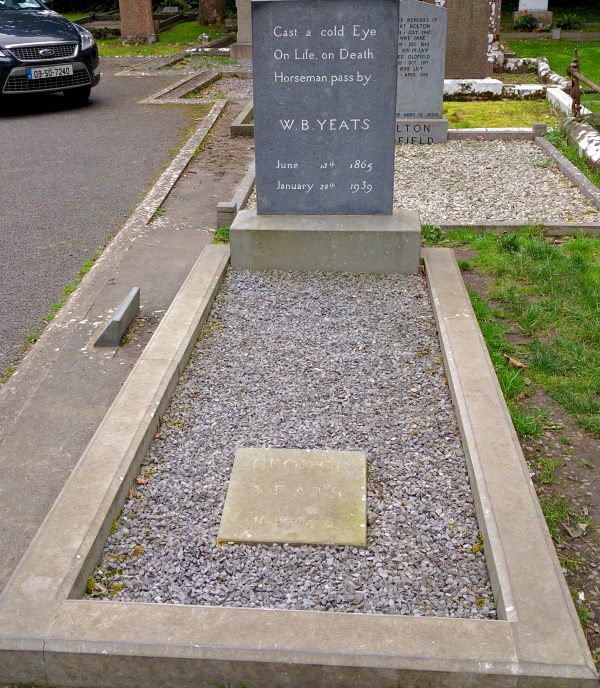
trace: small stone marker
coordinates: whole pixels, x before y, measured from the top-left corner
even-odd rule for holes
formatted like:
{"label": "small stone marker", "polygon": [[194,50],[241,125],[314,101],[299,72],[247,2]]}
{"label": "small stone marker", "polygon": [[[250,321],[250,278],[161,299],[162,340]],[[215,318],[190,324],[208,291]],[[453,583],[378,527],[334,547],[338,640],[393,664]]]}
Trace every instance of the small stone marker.
{"label": "small stone marker", "polygon": [[366,546],[366,457],[364,452],[323,451],[249,448],[237,450],[218,535],[218,540],[244,542]]}
{"label": "small stone marker", "polygon": [[447,22],[448,9],[416,0],[401,0],[399,25],[396,139],[399,143],[426,144],[447,141],[448,121],[442,117],[443,104]]}
{"label": "small stone marker", "polygon": [[397,79],[396,51],[398,26],[398,0],[252,0],[254,106],[257,206],[259,215],[388,215],[392,213],[396,85]]}

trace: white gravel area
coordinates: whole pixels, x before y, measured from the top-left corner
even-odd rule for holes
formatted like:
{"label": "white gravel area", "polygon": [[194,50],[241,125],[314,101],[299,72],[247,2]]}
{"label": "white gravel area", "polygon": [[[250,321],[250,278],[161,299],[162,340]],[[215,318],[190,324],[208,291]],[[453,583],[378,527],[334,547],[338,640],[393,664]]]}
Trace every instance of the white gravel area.
{"label": "white gravel area", "polygon": [[531,224],[550,222],[600,222],[600,211],[581,192],[578,187],[567,180],[556,165],[534,142],[520,141],[463,142],[452,141],[428,146],[402,145],[396,149],[394,206],[419,212],[422,224],[496,222]]}
{"label": "white gravel area", "polygon": [[[524,225],[551,222],[600,222],[600,211],[581,192],[578,187],[565,178],[554,161],[547,157],[535,143],[514,141],[472,142],[452,142],[442,144],[398,146],[396,152],[394,206],[419,212],[422,224],[520,223]],[[256,208],[256,197],[254,191],[245,207]]]}
{"label": "white gravel area", "polygon": [[[445,377],[431,306],[423,277],[241,271],[230,269],[213,309],[120,518],[106,544],[94,576],[93,597],[148,602],[446,616],[492,619],[496,617],[458,430]],[[215,540],[237,447],[309,448],[366,451],[368,464],[368,547],[223,544]]]}

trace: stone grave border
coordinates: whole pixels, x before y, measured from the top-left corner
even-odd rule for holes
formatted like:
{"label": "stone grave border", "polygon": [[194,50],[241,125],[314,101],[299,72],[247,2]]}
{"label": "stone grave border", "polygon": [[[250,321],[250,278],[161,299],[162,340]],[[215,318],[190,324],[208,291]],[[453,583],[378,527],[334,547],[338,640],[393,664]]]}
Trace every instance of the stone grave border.
{"label": "stone grave border", "polygon": [[206,681],[222,683],[245,681],[255,686],[280,685],[301,688],[311,685],[335,688],[355,684],[367,688],[394,688],[420,685],[555,688],[597,688],[598,677],[551,540],[510,417],[452,251],[444,248],[424,249],[423,258],[447,376],[462,439],[499,620],[488,620],[130,603],[80,599],[114,520],[118,516],[223,280],[229,260],[229,246],[211,245],[204,250],[95,434],[0,597],[0,684],[31,683],[81,688],[192,687]]}
{"label": "stone grave border", "polygon": [[241,78],[247,78],[252,73],[247,70],[239,69],[220,70],[216,69],[209,69],[199,72],[195,70],[180,70],[186,75],[182,78],[157,92],[139,101],[140,104],[149,104],[153,105],[174,104],[201,105],[221,101],[225,102],[231,99],[221,98],[187,98],[188,94],[197,92],[222,78],[232,75]]}

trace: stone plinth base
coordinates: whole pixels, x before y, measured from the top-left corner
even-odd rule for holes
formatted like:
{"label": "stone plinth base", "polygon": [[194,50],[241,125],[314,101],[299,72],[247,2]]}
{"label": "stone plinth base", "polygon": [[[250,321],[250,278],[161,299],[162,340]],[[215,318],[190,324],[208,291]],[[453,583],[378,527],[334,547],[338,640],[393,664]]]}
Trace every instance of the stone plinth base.
{"label": "stone plinth base", "polygon": [[240,211],[230,229],[231,263],[233,267],[252,270],[270,269],[366,273],[417,273],[420,265],[421,228],[418,213],[402,210],[394,210],[390,216],[334,215],[258,215],[256,209]]}
{"label": "stone plinth base", "polygon": [[119,43],[126,45],[143,45],[156,43],[159,39],[157,34],[142,34],[138,35],[119,36]]}
{"label": "stone plinth base", "polygon": [[230,46],[230,55],[231,59],[252,59],[252,44],[237,43],[237,42]]}
{"label": "stone plinth base", "polygon": [[[527,14],[533,16],[536,20],[538,24],[538,27],[543,26],[548,26],[553,23],[553,11],[535,10],[528,10]],[[523,11],[514,11],[513,14],[513,22],[516,22],[517,18],[524,15],[526,13]]]}
{"label": "stone plinth base", "polygon": [[448,126],[447,118],[396,118],[396,142],[400,143],[419,144],[428,144],[444,142],[447,140]]}

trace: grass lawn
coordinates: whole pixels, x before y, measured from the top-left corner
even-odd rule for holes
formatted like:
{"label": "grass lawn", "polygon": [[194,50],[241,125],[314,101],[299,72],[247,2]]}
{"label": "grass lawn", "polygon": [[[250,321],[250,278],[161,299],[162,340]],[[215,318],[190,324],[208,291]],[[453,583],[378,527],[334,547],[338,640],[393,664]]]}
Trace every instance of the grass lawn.
{"label": "grass lawn", "polygon": [[[517,431],[522,436],[539,436],[541,429],[540,413],[531,415],[518,400],[526,399],[532,390],[527,385],[527,379],[539,386],[586,430],[600,437],[600,238],[579,235],[556,245],[545,239],[541,231],[535,228],[522,228],[520,232],[501,235],[476,233],[472,230],[449,232],[442,237],[445,245],[461,245],[478,252],[469,264],[459,264],[461,268],[492,276],[493,282],[488,286],[489,295],[499,307],[492,310],[472,291],[471,299]],[[509,345],[508,336],[513,330],[511,323],[516,325],[523,343]],[[505,354],[527,365],[526,369],[512,366]]]}
{"label": "grass lawn", "polygon": [[88,15],[90,13],[80,12],[75,12],[73,13],[63,13],[62,16],[63,16],[70,21],[74,21]]}
{"label": "grass lawn", "polygon": [[549,106],[547,100],[538,100],[534,101],[502,101],[444,102],[443,115],[448,118],[449,126],[453,128],[502,127],[520,127],[531,126],[532,122],[541,121],[546,122],[550,125],[557,123],[561,120]]}
{"label": "grass lawn", "polygon": [[115,55],[133,55],[156,56],[174,54],[180,52],[190,44],[196,43],[199,35],[205,32],[212,40],[224,34],[218,27],[198,24],[197,22],[183,22],[172,27],[160,35],[158,44],[135,46],[122,46],[117,39],[98,41],[100,55],[108,56]]}
{"label": "grass lawn", "polygon": [[[550,1],[548,9],[554,13],[554,18],[555,20],[564,14],[575,14],[585,23],[600,22],[600,7],[595,8],[589,7],[576,7],[578,6],[567,8],[554,6]],[[512,22],[512,10],[502,12],[501,20],[503,23]]]}
{"label": "grass lawn", "polygon": [[[567,76],[567,67],[571,64],[575,48],[577,47],[579,56],[581,73],[596,83],[600,85],[600,41],[575,42],[571,41],[537,41],[524,39],[508,42],[518,57],[533,57],[546,56],[553,71],[563,76]],[[600,95],[584,95],[583,98],[593,100],[600,99]]]}

